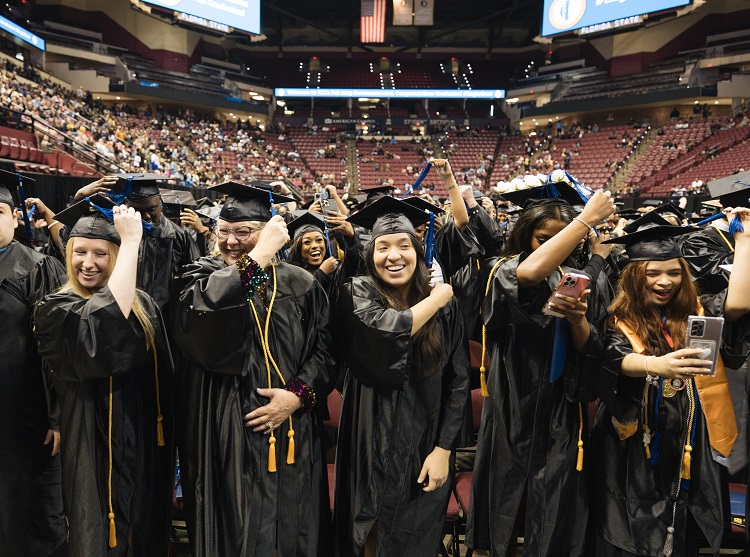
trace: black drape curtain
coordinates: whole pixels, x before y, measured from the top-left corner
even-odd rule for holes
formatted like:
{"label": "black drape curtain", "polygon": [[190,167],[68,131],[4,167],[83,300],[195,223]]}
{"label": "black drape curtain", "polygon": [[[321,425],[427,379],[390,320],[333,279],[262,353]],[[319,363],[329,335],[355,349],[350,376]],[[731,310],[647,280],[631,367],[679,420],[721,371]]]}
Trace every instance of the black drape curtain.
{"label": "black drape curtain", "polygon": [[[55,214],[65,208],[78,189],[94,181],[91,177],[77,177],[27,172],[21,172],[22,176],[27,177],[23,182],[26,197],[39,197]],[[14,163],[0,163],[0,169],[15,173],[16,169]],[[17,194],[15,194],[16,199],[20,202]]]}

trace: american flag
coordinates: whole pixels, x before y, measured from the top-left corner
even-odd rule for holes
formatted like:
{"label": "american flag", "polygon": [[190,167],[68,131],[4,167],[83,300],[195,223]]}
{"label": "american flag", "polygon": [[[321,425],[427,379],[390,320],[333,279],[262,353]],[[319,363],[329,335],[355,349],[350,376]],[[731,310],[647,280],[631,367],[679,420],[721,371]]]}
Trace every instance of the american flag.
{"label": "american flag", "polygon": [[361,0],[360,40],[363,43],[383,43],[385,39],[386,0]]}

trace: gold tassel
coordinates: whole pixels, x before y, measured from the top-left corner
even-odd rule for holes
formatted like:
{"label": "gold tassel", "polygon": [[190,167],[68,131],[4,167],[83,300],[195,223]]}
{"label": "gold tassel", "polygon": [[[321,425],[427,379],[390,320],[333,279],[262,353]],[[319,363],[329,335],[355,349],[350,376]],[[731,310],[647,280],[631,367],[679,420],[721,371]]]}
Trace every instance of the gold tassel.
{"label": "gold tassel", "polygon": [[580,472],[583,470],[584,447],[583,438],[583,403],[578,403],[579,422],[579,426],[577,446],[578,448],[576,470]]}
{"label": "gold tassel", "polygon": [[645,445],[645,450],[647,459],[650,460],[651,458],[651,454],[650,445],[646,444],[648,445]]}
{"label": "gold tassel", "polygon": [[276,451],[275,447],[276,439],[272,432],[269,438],[268,472],[277,472],[276,461]]}
{"label": "gold tassel", "polygon": [[117,546],[116,531],[116,527],[114,518],[115,516],[113,512],[108,513],[109,523],[109,540],[108,544],[109,548],[113,548]]}
{"label": "gold tassel", "polygon": [[483,365],[480,369],[480,385],[481,393],[483,397],[488,397],[489,395],[486,378],[486,370]]}
{"label": "gold tassel", "polygon": [[289,439],[288,447],[288,451],[286,463],[289,464],[295,464],[295,449],[294,434],[294,430],[290,428],[287,435]]}
{"label": "gold tassel", "polygon": [[579,472],[583,470],[584,449],[584,445],[583,441],[579,439],[578,444],[578,449],[576,469]]}
{"label": "gold tassel", "polygon": [[691,456],[692,448],[690,444],[685,444],[684,451],[682,467],[682,473],[681,478],[687,480],[691,480]]}
{"label": "gold tassel", "polygon": [[157,440],[158,446],[165,446],[165,440],[163,427],[162,420],[163,422],[163,417],[160,413],[157,417]]}

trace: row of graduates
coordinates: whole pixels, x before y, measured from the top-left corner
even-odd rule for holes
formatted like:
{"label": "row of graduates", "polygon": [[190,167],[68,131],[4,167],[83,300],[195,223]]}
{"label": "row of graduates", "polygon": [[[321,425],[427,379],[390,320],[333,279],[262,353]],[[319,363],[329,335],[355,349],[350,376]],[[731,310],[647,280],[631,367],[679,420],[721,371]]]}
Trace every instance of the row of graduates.
{"label": "row of graduates", "polygon": [[[364,248],[340,238],[351,249],[325,288],[312,275],[320,249],[300,267],[272,261],[290,238],[285,222],[272,214],[267,191],[231,184],[216,227],[220,254],[199,259],[171,277],[172,302],[165,309],[137,290],[141,216],[121,206],[111,211],[90,199],[56,217],[69,225],[67,287],[44,300],[35,313],[39,351],[52,368],[55,386],[38,390],[60,397],[64,491],[69,525],[68,554],[161,554],[166,551],[173,457],[170,444],[177,434],[191,544],[194,555],[360,555],[365,548],[377,555],[435,555],[451,487],[452,448],[470,443],[465,429],[469,381],[465,330],[474,331],[480,304],[489,371],[477,458],[467,543],[503,556],[515,535],[520,506],[526,506],[524,551],[531,555],[583,555],[587,535],[596,555],[692,554],[698,531],[717,552],[725,523],[720,468],[711,457],[712,449],[728,457],[733,440],[731,431],[716,440],[701,386],[688,375],[706,364],[681,346],[688,315],[700,312],[727,317],[725,357],[738,367],[746,352],[743,317],[750,307],[742,266],[750,264],[745,232],[735,233],[737,265],[726,288],[700,301],[672,236],[683,234],[652,217],[635,225],[614,306],[605,271],[606,251],[599,240],[587,256],[589,228],[614,211],[608,194],[596,192],[579,213],[561,196],[530,201],[510,234],[504,238],[477,206],[466,212],[446,161],[434,161],[434,168],[445,180],[453,202],[453,219],[426,241],[455,290],[445,283],[429,288],[429,270],[415,228],[431,219],[422,209],[384,196],[349,219],[370,230]],[[327,394],[337,382],[344,395],[336,465],[336,490],[333,531],[329,522],[322,424]],[[563,272],[581,269],[594,280],[580,300],[561,298],[552,302],[565,317],[566,327],[541,313]],[[642,398],[652,401],[677,377],[689,387],[662,397],[654,413],[643,412]],[[602,396],[587,457],[586,400]],[[312,217],[292,228],[300,244],[322,234]],[[657,460],[644,457],[644,436],[652,432],[662,437]],[[595,512],[588,528],[586,481],[594,480]],[[685,490],[684,437],[690,435],[690,486]],[[727,396],[720,372],[709,390]],[[686,431],[682,415],[692,407],[693,421]],[[651,431],[642,428],[648,414],[658,420]],[[106,255],[106,266],[83,262]],[[747,212],[737,209],[735,215],[747,223]],[[86,252],[89,239],[103,244]],[[726,398],[709,404],[726,407]]]}

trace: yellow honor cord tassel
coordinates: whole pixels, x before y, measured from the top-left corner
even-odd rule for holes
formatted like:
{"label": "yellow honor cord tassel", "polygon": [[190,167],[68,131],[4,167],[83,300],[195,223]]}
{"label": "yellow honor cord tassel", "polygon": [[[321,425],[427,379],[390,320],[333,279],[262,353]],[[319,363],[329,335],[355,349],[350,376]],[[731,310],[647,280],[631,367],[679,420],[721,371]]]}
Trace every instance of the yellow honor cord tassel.
{"label": "yellow honor cord tassel", "polygon": [[681,478],[687,480],[691,480],[691,458],[692,446],[686,443],[684,449]]}
{"label": "yellow honor cord tassel", "polygon": [[480,369],[480,387],[481,393],[483,397],[488,397],[489,393],[487,385],[486,374],[486,370],[483,365]]}
{"label": "yellow honor cord tassel", "polygon": [[157,417],[157,442],[158,446],[165,446],[165,440],[163,426],[162,421],[163,423],[163,417],[160,413]]}
{"label": "yellow honor cord tassel", "polygon": [[647,459],[650,460],[651,458],[651,454],[650,445],[645,445],[645,450]]}
{"label": "yellow honor cord tassel", "polygon": [[584,444],[582,440],[578,440],[578,448],[577,459],[576,470],[580,472],[583,470],[584,448]]}
{"label": "yellow honor cord tassel", "polygon": [[272,432],[269,438],[269,444],[268,467],[268,472],[277,472],[276,459],[276,449],[275,447],[276,439]]}
{"label": "yellow honor cord tassel", "polygon": [[113,512],[108,513],[109,525],[109,539],[108,544],[109,548],[113,548],[117,546],[115,516]]}
{"label": "yellow honor cord tassel", "polygon": [[295,449],[294,434],[294,430],[290,429],[287,434],[289,440],[288,445],[288,450],[286,464],[295,464]]}
{"label": "yellow honor cord tassel", "polygon": [[577,458],[576,470],[580,472],[583,470],[584,449],[583,436],[583,404],[579,402],[578,406],[579,414],[579,428],[577,445],[578,449]]}

